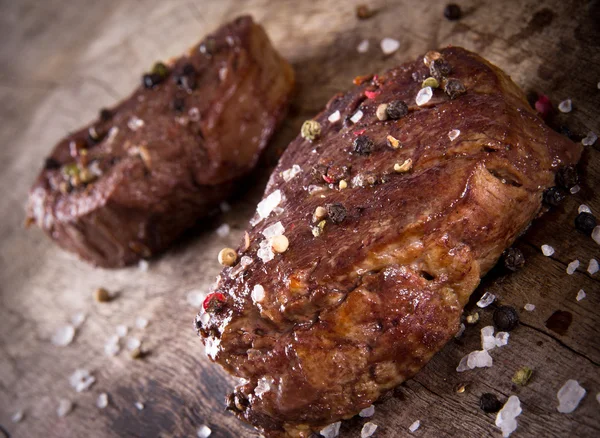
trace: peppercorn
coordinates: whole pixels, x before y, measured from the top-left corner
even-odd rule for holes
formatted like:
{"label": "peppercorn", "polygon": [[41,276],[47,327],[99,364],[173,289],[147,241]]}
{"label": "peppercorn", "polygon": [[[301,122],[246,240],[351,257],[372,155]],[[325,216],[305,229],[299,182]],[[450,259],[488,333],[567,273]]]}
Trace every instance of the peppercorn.
{"label": "peppercorn", "polygon": [[54,170],[60,168],[61,166],[60,162],[55,159],[51,157],[47,158],[46,158],[44,165],[44,168],[47,170]]}
{"label": "peppercorn", "polygon": [[217,292],[213,292],[208,295],[205,299],[203,303],[203,307],[205,311],[210,313],[219,311],[225,306],[226,302],[226,298],[224,294]]}
{"label": "peppercorn", "polygon": [[169,74],[169,69],[165,64],[161,62],[156,62],[158,63],[155,63],[151,71],[152,74],[157,74],[163,81]]}
{"label": "peppercorn", "polygon": [[568,190],[579,183],[579,178],[577,170],[575,166],[571,165],[561,168],[557,173],[555,179],[557,185]]}
{"label": "peppercorn", "polygon": [[107,132],[102,130],[95,126],[92,126],[88,129],[87,140],[88,145],[92,145],[96,144],[101,141],[106,136]]}
{"label": "peppercorn", "polygon": [[105,108],[103,108],[102,110],[101,108],[99,115],[99,119],[103,122],[105,122],[111,120],[112,116],[112,112],[109,110]]}
{"label": "peppercorn", "polygon": [[482,410],[487,413],[493,413],[497,412],[502,408],[502,404],[494,394],[490,393],[485,393],[481,395],[479,405]]}
{"label": "peppercorn", "polygon": [[108,302],[112,299],[108,291],[104,288],[97,288],[94,293],[94,297],[95,301],[100,302]]}
{"label": "peppercorn", "polygon": [[391,148],[396,149],[400,147],[400,141],[391,135],[388,135],[386,138],[386,142],[388,146],[393,147]]}
{"label": "peppercorn", "polygon": [[346,208],[342,204],[338,203],[331,204],[327,204],[326,207],[328,215],[332,222],[336,224],[342,223],[346,219],[347,213]]}
{"label": "peppercorn", "polygon": [[452,69],[450,65],[446,60],[442,58],[434,59],[430,64],[430,75],[435,78],[439,81],[440,80],[451,73]]}
{"label": "peppercorn", "polygon": [[461,18],[462,12],[460,7],[456,4],[447,4],[444,10],[444,15],[448,20],[453,21],[458,20]]}
{"label": "peppercorn", "polygon": [[175,97],[172,102],[172,107],[175,112],[183,112],[185,108],[185,99],[180,97]]}
{"label": "peppercorn", "polygon": [[332,165],[327,168],[326,174],[324,176],[327,182],[332,183],[336,183],[349,175],[349,168],[346,166]]}
{"label": "peppercorn", "polygon": [[196,77],[196,71],[193,65],[188,63],[183,66],[181,73],[175,76],[175,82],[179,87],[188,91],[191,91],[195,89],[197,84]]}
{"label": "peppercorn", "polygon": [[301,134],[302,138],[309,140],[311,142],[319,138],[321,133],[321,126],[319,122],[312,120],[306,120],[303,124],[301,128]]}
{"label": "peppercorn", "polygon": [[381,121],[387,120],[388,116],[387,114],[387,110],[388,104],[382,103],[377,107],[376,112],[376,117]]}
{"label": "peppercorn", "polygon": [[433,88],[437,88],[439,87],[439,83],[437,79],[433,77],[427,77],[422,83],[421,88],[429,87]]}
{"label": "peppercorn", "polygon": [[143,75],[142,79],[142,83],[145,88],[150,89],[154,88],[154,87],[160,83],[163,79],[159,74],[155,73],[147,73]]}
{"label": "peppercorn", "polygon": [[587,212],[580,212],[575,219],[575,225],[578,230],[587,235],[591,235],[594,229],[597,225],[597,221],[596,217],[592,214]]}
{"label": "peppercorn", "polygon": [[467,324],[476,324],[479,320],[480,317],[478,312],[474,312],[466,317],[466,320]]}
{"label": "peppercorn", "polygon": [[387,114],[389,118],[394,120],[402,118],[408,114],[408,108],[407,104],[403,101],[399,100],[396,100],[389,103],[386,109]]}
{"label": "peppercorn", "polygon": [[543,192],[543,202],[548,205],[555,207],[561,204],[564,199],[565,199],[565,195],[562,190],[557,187],[551,187]]}
{"label": "peppercorn", "polygon": [[357,18],[362,20],[367,19],[371,17],[375,14],[375,11],[369,8],[367,5],[361,4],[356,7],[356,14]]}
{"label": "peppercorn", "polygon": [[527,385],[534,371],[530,368],[525,366],[520,369],[516,371],[512,379],[512,382],[518,385],[523,386]]}
{"label": "peppercorn", "polygon": [[519,317],[517,311],[513,307],[507,306],[498,306],[494,312],[493,316],[493,320],[494,324],[498,330],[503,331],[512,331],[516,327],[519,322]]}
{"label": "peppercorn", "polygon": [[454,99],[460,95],[464,94],[466,91],[466,89],[462,82],[457,79],[452,78],[447,80],[445,85],[444,90],[450,99]]}
{"label": "peppercorn", "polygon": [[199,51],[209,57],[217,52],[217,43],[214,37],[207,37],[203,43],[199,46]]}
{"label": "peppercorn", "polygon": [[372,151],[374,147],[374,143],[368,136],[364,135],[360,135],[355,138],[353,142],[354,152],[360,155],[369,155]]}
{"label": "peppercorn", "polygon": [[219,252],[218,257],[218,261],[221,265],[226,266],[233,266],[235,263],[237,259],[237,254],[235,250],[231,248],[224,248]]}
{"label": "peppercorn", "polygon": [[510,248],[505,251],[503,255],[504,261],[504,266],[509,270],[514,272],[523,267],[525,263],[525,259],[522,251],[517,248]]}

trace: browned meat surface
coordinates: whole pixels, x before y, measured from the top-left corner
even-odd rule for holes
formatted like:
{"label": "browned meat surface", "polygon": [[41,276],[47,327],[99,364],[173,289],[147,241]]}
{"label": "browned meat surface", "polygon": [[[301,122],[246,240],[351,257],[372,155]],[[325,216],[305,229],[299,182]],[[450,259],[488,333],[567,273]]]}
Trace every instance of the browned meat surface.
{"label": "browned meat surface", "polygon": [[128,98],[110,110],[103,110],[98,120],[60,141],[56,146],[31,190],[28,208],[29,222],[35,222],[62,247],[78,254],[85,260],[104,267],[120,267],[162,251],[181,233],[232,193],[235,182],[251,170],[285,112],[294,81],[292,67],[275,52],[263,29],[248,17],[241,17],[219,29],[181,57],[156,67],[142,78],[142,85]]}
{"label": "browned meat surface", "polygon": [[[286,150],[268,184],[265,200],[282,200],[262,221],[257,213],[248,231],[250,244],[239,247],[237,265],[224,269],[195,322],[210,357],[234,375],[244,379],[228,399],[229,409],[271,437],[305,437],[331,423],[353,416],[390,389],[417,373],[458,330],[462,309],[482,277],[540,211],[543,190],[554,184],[555,172],[562,166],[578,162],[582,148],[549,129],[529,106],[522,92],[503,72],[475,54],[454,46],[440,51],[452,72],[436,63],[432,69],[442,84],[430,101],[418,107],[416,97],[429,71],[422,58],[364,81],[349,92],[335,96],[315,119],[321,126],[321,136],[311,142],[299,137]],[[283,232],[290,247],[270,260],[269,245],[278,246],[283,239],[264,239]],[[388,103],[389,116],[400,118],[379,120],[375,113],[381,103]],[[319,206],[328,212],[323,219],[312,218]],[[404,101],[409,108],[405,116],[402,105],[393,101]],[[271,208],[260,207],[264,217]],[[292,179],[288,169],[299,171]],[[467,92],[459,94],[461,82]]]}

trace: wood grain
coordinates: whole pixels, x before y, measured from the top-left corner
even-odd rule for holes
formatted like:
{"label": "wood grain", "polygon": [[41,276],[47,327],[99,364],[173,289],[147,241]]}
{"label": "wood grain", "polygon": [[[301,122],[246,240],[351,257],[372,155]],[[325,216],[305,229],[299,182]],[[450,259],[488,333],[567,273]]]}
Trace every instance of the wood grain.
{"label": "wood grain", "polygon": [[[334,93],[349,87],[353,76],[383,70],[440,45],[460,45],[478,52],[507,71],[524,90],[546,93],[555,104],[568,97],[573,98],[574,112],[557,116],[556,124],[567,124],[576,135],[599,131],[600,92],[599,1],[460,1],[465,16],[454,23],[443,18],[444,1],[373,1],[368,3],[379,12],[370,20],[358,21],[353,10],[359,1],[176,0],[66,1],[0,0],[0,142],[0,240],[0,429],[15,437],[75,437],[90,436],[193,437],[200,423],[209,425],[215,437],[255,436],[253,432],[224,411],[223,398],[235,381],[208,361],[191,325],[196,310],[185,301],[188,290],[207,290],[219,269],[215,256],[221,247],[237,244],[262,192],[268,174],[280,152],[297,133],[303,120],[315,114]],[[212,29],[242,13],[250,13],[265,26],[276,47],[294,64],[299,84],[291,112],[249,184],[243,184],[230,212],[202,221],[167,254],[151,262],[148,273],[134,268],[112,271],[94,269],[58,249],[37,230],[22,229],[26,193],[51,145],[69,131],[90,120],[100,108],[125,96],[154,61],[179,54]],[[518,243],[528,259],[522,271],[509,275],[493,270],[475,294],[466,312],[476,311],[475,301],[486,289],[496,294],[501,302],[521,309],[526,302],[536,304],[535,312],[520,311],[522,324],[512,332],[508,346],[492,351],[494,367],[457,373],[455,369],[461,357],[480,346],[479,329],[491,322],[492,309],[479,310],[482,320],[444,348],[420,373],[376,405],[377,437],[500,437],[493,415],[481,412],[477,402],[483,392],[495,392],[502,400],[515,393],[524,407],[515,437],[588,437],[600,435],[599,405],[595,398],[600,389],[600,312],[600,273],[592,277],[584,271],[590,258],[600,259],[600,246],[574,229],[573,222],[581,202],[600,214],[600,197],[595,192],[600,185],[600,143],[586,149],[582,165],[582,190],[538,221]],[[104,355],[104,344],[118,324],[127,324],[151,354],[140,360],[131,360],[124,350],[116,358]],[[557,413],[556,391],[569,378],[577,379],[588,392],[576,411],[568,415]],[[79,310],[88,314],[72,345],[60,349],[48,341],[55,330]],[[98,380],[88,392],[76,393],[67,380],[77,367],[89,369]],[[565,335],[558,335],[544,324],[556,309],[572,312],[573,321]],[[516,388],[510,378],[524,364],[536,370],[529,386]],[[91,293],[100,285],[118,293],[118,298],[107,304],[94,303]],[[383,56],[377,44],[386,35],[398,39],[402,48],[391,56]],[[365,419],[356,418],[343,423],[342,437],[358,437]],[[62,420],[55,415],[59,398],[70,398],[77,407]],[[111,405],[102,412],[94,405],[99,392],[108,392]],[[232,234],[222,239],[213,232],[222,222],[232,225]],[[565,274],[566,265],[577,257],[582,267],[572,276]],[[147,329],[132,329],[136,315],[151,319]],[[541,255],[540,246],[546,242],[557,249],[551,259]],[[359,55],[355,47],[365,38],[371,43],[367,54]],[[11,424],[11,415],[22,408],[26,416],[20,424]],[[407,426],[419,418],[422,428],[410,435]],[[588,297],[579,303],[574,298],[583,287]],[[135,401],[144,402],[144,411],[134,408]],[[467,384],[464,393],[455,392],[458,385]]]}

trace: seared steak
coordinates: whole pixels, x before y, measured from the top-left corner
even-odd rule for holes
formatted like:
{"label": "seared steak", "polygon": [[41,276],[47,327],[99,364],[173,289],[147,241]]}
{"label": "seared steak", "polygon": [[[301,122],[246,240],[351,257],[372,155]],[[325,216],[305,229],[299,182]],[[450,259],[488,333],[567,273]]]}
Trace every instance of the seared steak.
{"label": "seared steak", "polygon": [[181,57],[165,64],[157,63],[151,71],[143,75],[140,87],[128,98],[110,110],[103,110],[98,120],[62,140],[57,144],[30,192],[28,211],[29,222],[35,222],[62,247],[78,254],[85,260],[104,267],[120,267],[160,252],[187,228],[230,195],[236,182],[254,167],[260,154],[284,115],[293,85],[293,70],[272,47],[264,30],[249,17],[241,17],[219,29]]}
{"label": "seared steak", "polygon": [[[393,69],[381,75],[356,79],[357,86],[347,93],[335,96],[320,115],[303,127],[302,135],[290,144],[272,175],[249,231],[249,242],[238,249],[239,264],[224,269],[195,322],[209,356],[234,375],[245,379],[228,398],[228,408],[270,437],[305,437],[329,424],[353,416],[390,389],[417,373],[458,331],[462,309],[484,275],[540,211],[543,190],[553,185],[555,172],[562,166],[578,162],[582,148],[549,129],[528,104],[523,94],[507,75],[477,55],[454,46]],[[282,251],[280,233],[290,245],[283,253],[271,252],[271,246]]]}

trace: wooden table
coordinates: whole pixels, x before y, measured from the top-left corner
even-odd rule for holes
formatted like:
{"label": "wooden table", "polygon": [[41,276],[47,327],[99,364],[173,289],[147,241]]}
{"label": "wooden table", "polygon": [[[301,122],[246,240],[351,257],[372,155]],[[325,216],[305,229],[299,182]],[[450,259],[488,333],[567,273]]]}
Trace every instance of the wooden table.
{"label": "wooden table", "polygon": [[[195,436],[198,425],[208,424],[216,438],[257,435],[224,411],[224,397],[235,381],[208,361],[191,325],[197,310],[185,300],[190,290],[206,291],[219,270],[215,255],[221,247],[236,244],[259,198],[277,153],[299,132],[300,123],[320,110],[331,95],[350,86],[355,75],[381,71],[432,48],[453,43],[478,52],[507,71],[523,89],[546,93],[555,104],[572,97],[574,110],[558,118],[577,135],[600,131],[600,49],[600,2],[460,0],[465,16],[454,23],[443,18],[444,1],[369,2],[379,13],[361,22],[355,16],[356,1],[178,0],[90,0],[5,1],[0,3],[0,120],[0,212],[0,424],[7,435],[22,437]],[[210,30],[242,13],[250,13],[265,26],[276,46],[297,71],[298,89],[289,118],[277,135],[248,190],[231,202],[232,211],[202,222],[165,255],[150,262],[148,273],[134,268],[113,271],[94,269],[57,248],[38,230],[23,230],[24,206],[30,184],[55,140],[94,117],[98,109],[125,96],[154,61],[179,54]],[[585,271],[590,257],[600,258],[600,247],[572,226],[581,202],[600,215],[599,141],[584,153],[582,190],[537,222],[517,244],[528,260],[524,268],[513,275],[488,275],[466,311],[474,312],[476,299],[486,290],[495,293],[501,302],[519,308],[522,323],[510,336],[509,345],[492,351],[494,367],[457,373],[455,369],[461,357],[480,346],[480,329],[491,322],[491,310],[480,310],[481,321],[449,344],[418,375],[377,404],[373,422],[379,425],[377,437],[501,437],[493,416],[480,410],[477,403],[482,392],[496,393],[502,400],[515,393],[524,407],[514,437],[600,437],[600,341],[600,274],[592,276]],[[104,355],[104,343],[124,323],[151,353],[141,360],[131,360],[125,350],[115,357]],[[556,393],[567,379],[576,379],[589,392],[573,414],[558,414]],[[57,348],[49,342],[53,332],[79,311],[88,315],[71,345]],[[89,369],[97,380],[90,390],[76,394],[67,381],[76,368]],[[546,328],[545,321],[558,309],[572,313],[573,322],[563,335]],[[514,372],[524,365],[534,369],[532,381],[523,388],[510,383]],[[100,285],[119,294],[110,304],[95,303],[92,292]],[[400,50],[385,58],[378,45],[383,36],[400,40]],[[341,437],[357,437],[365,420],[357,418],[343,423]],[[57,418],[58,398],[68,398],[77,405],[67,417]],[[94,405],[99,392],[109,393],[110,406],[102,411]],[[232,225],[230,236],[220,238],[214,231],[222,222]],[[582,264],[572,277],[565,273],[566,264],[577,258]],[[143,330],[133,328],[136,316],[148,317],[150,325]],[[557,251],[551,258],[542,256],[540,245],[551,244]],[[367,54],[357,54],[356,46],[365,38],[371,43]],[[24,421],[13,425],[11,415],[22,408]],[[407,427],[419,418],[422,427],[411,435]],[[588,297],[577,303],[577,290],[584,289]],[[534,303],[535,312],[522,311],[525,303]],[[146,407],[140,411],[133,404],[139,401]]]}

